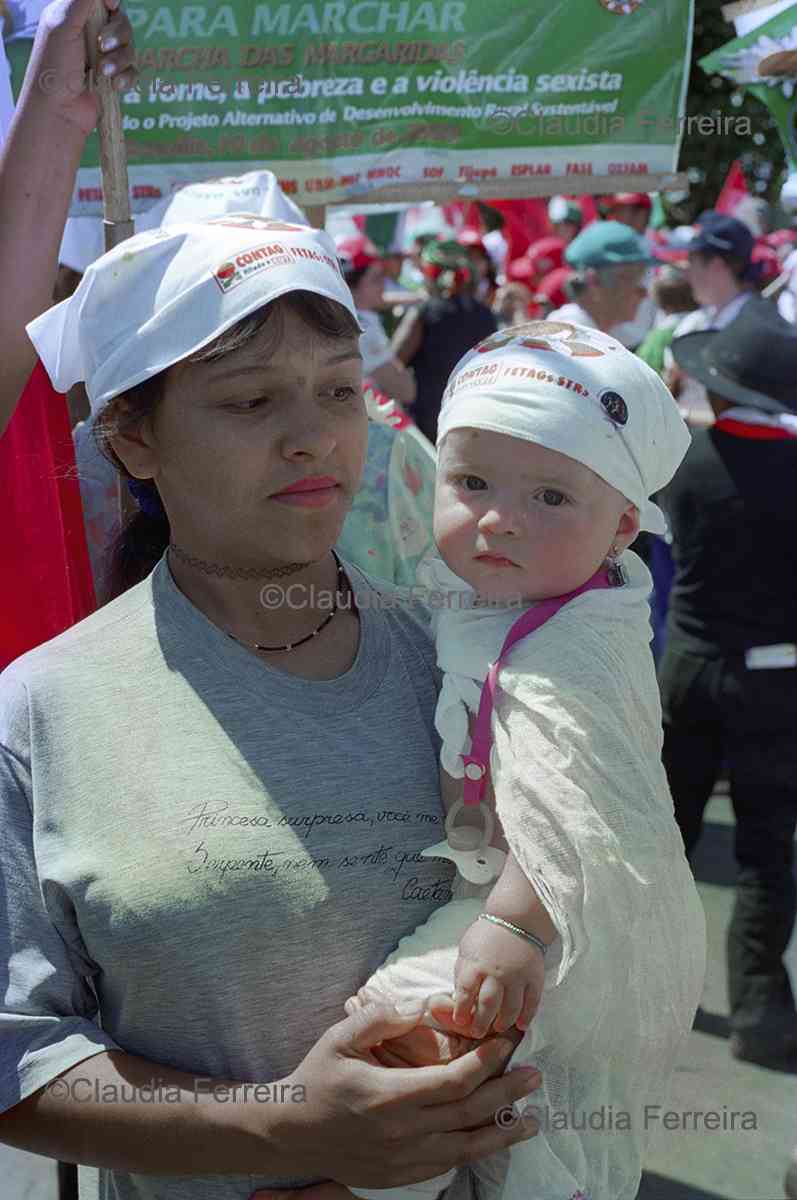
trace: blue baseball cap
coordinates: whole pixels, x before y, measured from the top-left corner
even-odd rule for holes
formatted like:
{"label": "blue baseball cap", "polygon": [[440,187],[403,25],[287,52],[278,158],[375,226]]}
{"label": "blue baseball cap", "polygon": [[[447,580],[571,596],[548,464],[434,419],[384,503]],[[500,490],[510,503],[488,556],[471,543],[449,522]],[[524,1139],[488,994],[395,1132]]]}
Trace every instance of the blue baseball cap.
{"label": "blue baseball cap", "polygon": [[745,262],[750,261],[754,245],[754,237],[748,226],[736,218],[719,213],[713,210],[708,210],[701,215],[696,222],[697,232],[688,245],[688,253],[700,252],[725,257],[738,258]]}
{"label": "blue baseball cap", "polygon": [[565,261],[577,270],[595,267],[631,263],[647,264],[654,261],[646,241],[629,226],[621,222],[596,220],[571,241],[565,252]]}

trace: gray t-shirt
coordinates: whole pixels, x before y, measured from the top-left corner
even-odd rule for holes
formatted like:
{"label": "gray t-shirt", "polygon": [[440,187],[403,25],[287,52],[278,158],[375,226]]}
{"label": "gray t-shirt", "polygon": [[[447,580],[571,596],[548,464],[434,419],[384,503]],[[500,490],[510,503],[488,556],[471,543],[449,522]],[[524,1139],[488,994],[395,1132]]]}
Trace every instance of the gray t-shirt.
{"label": "gray t-shirt", "polygon": [[[227,637],[178,590],[163,559],[148,579],[62,636],[22,657],[0,676],[0,960],[10,976],[0,992],[0,1112],[91,1055],[112,1047],[201,1076],[265,1083],[286,1077],[327,1028],[343,1018],[343,1004],[404,936],[449,898],[453,867],[418,854],[443,836],[434,715],[438,685],[424,611],[407,605],[406,593],[346,568],[360,599],[362,637],[352,669],[332,681],[307,681],[271,668]],[[80,1195],[105,1200],[245,1200],[258,1186],[300,1186],[312,1180],[251,1176],[158,1177],[82,1168]]]}

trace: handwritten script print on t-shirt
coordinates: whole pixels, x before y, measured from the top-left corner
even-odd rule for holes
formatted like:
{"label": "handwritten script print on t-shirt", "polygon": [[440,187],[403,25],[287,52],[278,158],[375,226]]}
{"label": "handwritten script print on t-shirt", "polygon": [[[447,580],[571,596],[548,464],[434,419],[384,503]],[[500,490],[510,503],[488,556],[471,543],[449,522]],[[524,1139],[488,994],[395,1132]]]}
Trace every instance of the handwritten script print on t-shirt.
{"label": "handwritten script print on t-shirt", "polygon": [[[382,809],[372,811],[354,810],[296,815],[248,814],[232,810],[228,802],[204,801],[195,806],[179,824],[193,839],[193,848],[185,865],[189,874],[209,873],[221,880],[230,872],[259,873],[273,880],[312,871],[376,870],[399,887],[401,899],[441,903],[451,899],[450,870],[440,862],[421,857],[421,850],[439,840],[443,817],[436,813]],[[324,853],[325,843],[345,837],[350,843],[357,834],[368,830],[383,831],[389,842],[381,840],[369,850]],[[223,846],[223,831],[250,831],[258,844],[245,854],[231,855]],[[419,839],[409,833],[420,829],[429,830]]]}

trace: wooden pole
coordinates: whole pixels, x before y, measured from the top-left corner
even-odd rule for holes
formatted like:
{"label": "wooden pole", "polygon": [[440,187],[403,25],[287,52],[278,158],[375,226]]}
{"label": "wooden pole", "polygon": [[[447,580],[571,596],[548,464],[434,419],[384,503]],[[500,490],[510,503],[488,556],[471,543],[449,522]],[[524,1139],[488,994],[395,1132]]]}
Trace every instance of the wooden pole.
{"label": "wooden pole", "polygon": [[783,271],[780,275],[762,290],[761,295],[767,299],[774,299],[786,288],[790,281],[791,277],[791,271]]}
{"label": "wooden pole", "polygon": [[[619,180],[630,190],[650,192],[659,191],[685,190],[689,184],[687,173],[649,174],[593,176],[547,176],[481,181],[477,183],[458,183],[454,181],[417,181],[409,186],[405,184],[390,184],[356,197],[364,204],[398,202],[420,203],[424,201],[446,204],[460,200],[479,200],[489,205],[491,199],[528,199],[564,193],[569,195],[612,194],[617,190]],[[317,209],[301,205],[309,218]],[[346,198],[339,203],[354,204],[354,200]]]}
{"label": "wooden pole", "polygon": [[99,0],[86,28],[88,59],[91,69],[93,86],[97,94],[99,112],[98,125],[104,211],[105,248],[106,252],[134,234],[134,225],[131,217],[127,165],[123,133],[120,94],[113,86],[113,79],[100,74],[96,68],[99,54],[98,38],[109,15],[104,3]]}
{"label": "wooden pole", "polygon": [[323,230],[325,226],[326,216],[326,205],[312,206],[303,205],[303,208],[310,224],[314,228]]}
{"label": "wooden pole", "polygon": [[[131,213],[127,163],[122,121],[120,93],[113,85],[113,77],[105,77],[97,69],[99,53],[98,38],[110,14],[101,0],[96,0],[95,8],[86,27],[87,57],[98,103],[98,126],[104,217],[104,235],[106,252],[133,236],[135,231]],[[129,491],[119,475],[117,492],[120,527],[138,510]],[[64,1200],[72,1200],[68,1188],[73,1183],[77,1194],[77,1170],[66,1166],[63,1170],[72,1177],[65,1185]]]}
{"label": "wooden pole", "polygon": [[721,9],[722,15],[724,19],[727,23],[732,23],[739,17],[771,6],[775,0],[738,0],[738,2],[730,3],[723,5]]}

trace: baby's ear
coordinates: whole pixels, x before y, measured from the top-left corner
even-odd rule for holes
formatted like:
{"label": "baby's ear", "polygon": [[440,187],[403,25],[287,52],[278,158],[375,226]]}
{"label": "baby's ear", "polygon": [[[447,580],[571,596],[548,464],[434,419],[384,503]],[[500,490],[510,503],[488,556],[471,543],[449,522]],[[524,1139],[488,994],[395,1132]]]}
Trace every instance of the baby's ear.
{"label": "baby's ear", "polygon": [[640,531],[640,511],[636,505],[630,504],[624,509],[619,521],[614,541],[623,550],[628,548],[636,539]]}

